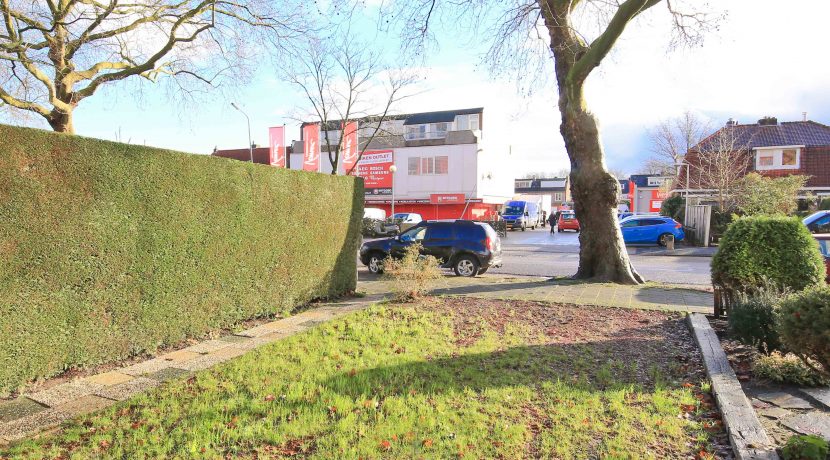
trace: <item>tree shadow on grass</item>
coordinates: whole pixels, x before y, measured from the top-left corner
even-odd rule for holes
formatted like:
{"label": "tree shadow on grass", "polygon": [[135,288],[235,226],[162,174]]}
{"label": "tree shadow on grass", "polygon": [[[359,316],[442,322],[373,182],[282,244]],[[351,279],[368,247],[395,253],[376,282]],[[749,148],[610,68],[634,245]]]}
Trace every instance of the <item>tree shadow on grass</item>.
{"label": "tree shadow on grass", "polygon": [[607,340],[516,346],[489,352],[462,354],[423,359],[356,371],[345,369],[339,374],[326,380],[322,384],[337,393],[355,398],[387,397],[413,393],[438,394],[468,390],[479,392],[495,388],[527,386],[532,387],[548,382],[561,382],[586,390],[601,390],[623,386],[636,386],[648,392],[658,386],[666,388],[680,387],[684,381],[700,381],[700,365],[688,365],[698,359],[677,345],[690,343],[688,337],[666,337],[666,330],[655,326],[645,326],[637,331],[637,338],[611,337]]}

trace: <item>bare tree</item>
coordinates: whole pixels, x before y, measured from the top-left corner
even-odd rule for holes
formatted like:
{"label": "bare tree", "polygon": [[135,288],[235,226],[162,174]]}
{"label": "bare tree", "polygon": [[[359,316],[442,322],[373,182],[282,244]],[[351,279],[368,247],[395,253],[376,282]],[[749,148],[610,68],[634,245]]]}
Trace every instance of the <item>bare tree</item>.
{"label": "bare tree", "polygon": [[[700,189],[714,194],[720,210],[728,210],[731,206],[734,193],[738,190],[742,177],[746,175],[750,168],[752,159],[750,145],[751,139],[743,135],[743,130],[739,127],[728,125],[707,138],[697,145],[690,149],[686,157],[686,165],[679,176],[679,182],[689,189]],[[688,167],[689,184],[686,184],[686,167]]]}
{"label": "bare tree", "polygon": [[399,0],[395,5],[394,17],[403,23],[407,39],[429,41],[431,24],[466,17],[473,23],[483,23],[489,18],[497,18],[497,23],[487,31],[492,44],[488,57],[494,69],[510,69],[531,75],[534,79],[518,79],[531,86],[535,85],[532,65],[515,65],[545,45],[548,56],[552,55],[559,94],[560,128],[570,160],[570,181],[576,212],[583,230],[580,234],[580,263],[575,277],[631,284],[642,283],[642,279],[630,263],[616,217],[617,197],[620,189],[618,181],[607,170],[597,119],[589,110],[584,96],[585,84],[592,71],[601,64],[630,23],[648,10],[660,4],[666,6],[674,25],[672,43],[697,42],[710,22],[710,17],[702,13],[680,11],[684,0],[514,0],[506,2],[471,0]]}
{"label": "bare tree", "polygon": [[649,135],[652,145],[652,155],[646,162],[645,169],[652,174],[673,175],[677,174],[677,166],[683,159],[688,151],[701,142],[706,135],[711,129],[709,125],[692,112],[686,110],[680,117],[663,120],[656,127],[649,131]]}
{"label": "bare tree", "polygon": [[320,123],[323,140],[321,146],[327,152],[333,175],[337,173],[345,141],[353,132],[349,131],[352,122],[358,122],[357,129],[363,138],[359,140],[357,160],[345,174],[352,174],[356,166],[371,143],[378,136],[394,134],[385,128],[385,122],[389,120],[394,106],[412,94],[404,91],[417,80],[413,74],[384,66],[379,54],[366,45],[349,38],[338,40],[331,39],[311,41],[301,52],[293,65],[286,68],[286,79],[299,87],[311,110],[299,117],[302,122],[311,119]]}
{"label": "bare tree", "polygon": [[197,91],[229,81],[236,85],[249,71],[244,64],[255,54],[250,52],[260,34],[268,34],[271,39],[285,44],[302,35],[307,28],[300,2],[272,2],[280,6],[275,9],[267,0],[142,0],[126,2],[117,0],[0,0],[0,107],[17,113],[21,111],[42,117],[56,131],[73,133],[73,112],[80,102],[96,93],[101,88],[136,76],[153,83],[164,79],[188,97]]}

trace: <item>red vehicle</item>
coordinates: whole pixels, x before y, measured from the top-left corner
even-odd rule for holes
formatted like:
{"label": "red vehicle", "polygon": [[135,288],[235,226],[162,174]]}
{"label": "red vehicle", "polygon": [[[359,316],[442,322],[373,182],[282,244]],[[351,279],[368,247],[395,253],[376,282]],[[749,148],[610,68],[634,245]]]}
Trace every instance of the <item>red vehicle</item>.
{"label": "red vehicle", "polygon": [[814,238],[818,241],[820,250],[824,258],[827,274],[826,281],[830,284],[830,234],[813,234]]}
{"label": "red vehicle", "polygon": [[557,225],[557,228],[559,232],[566,230],[573,230],[579,233],[580,229],[580,224],[576,217],[574,211],[563,211],[560,215]]}

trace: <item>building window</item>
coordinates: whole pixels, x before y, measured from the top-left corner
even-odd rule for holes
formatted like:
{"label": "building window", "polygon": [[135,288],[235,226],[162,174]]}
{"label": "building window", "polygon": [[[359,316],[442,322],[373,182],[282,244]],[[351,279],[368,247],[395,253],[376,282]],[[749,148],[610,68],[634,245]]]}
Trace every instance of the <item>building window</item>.
{"label": "building window", "polygon": [[756,170],[763,170],[799,169],[800,165],[800,147],[789,147],[787,148],[765,148],[756,150]]}
{"label": "building window", "polygon": [[410,157],[408,160],[408,175],[444,175],[448,174],[448,156],[438,156],[436,157]]}
{"label": "building window", "polygon": [[793,149],[784,149],[782,152],[782,165],[787,166],[795,166],[797,163],[797,150]]}

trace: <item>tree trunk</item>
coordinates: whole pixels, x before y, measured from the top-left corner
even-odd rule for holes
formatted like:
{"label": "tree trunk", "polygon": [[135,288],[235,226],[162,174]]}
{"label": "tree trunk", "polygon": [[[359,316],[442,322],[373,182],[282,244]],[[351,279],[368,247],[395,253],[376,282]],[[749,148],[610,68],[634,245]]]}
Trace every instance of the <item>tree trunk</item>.
{"label": "tree trunk", "polygon": [[624,244],[616,213],[618,196],[620,189],[617,179],[606,170],[596,119],[581,103],[574,104],[566,97],[559,97],[562,120],[561,130],[571,162],[571,188],[576,214],[580,224],[580,257],[578,270],[574,277],[580,279],[591,279],[626,284],[638,284],[644,281],[631,265]]}
{"label": "tree trunk", "polygon": [[64,112],[53,109],[47,120],[52,129],[56,132],[60,132],[70,134],[74,134],[74,127],[72,117],[72,111]]}

